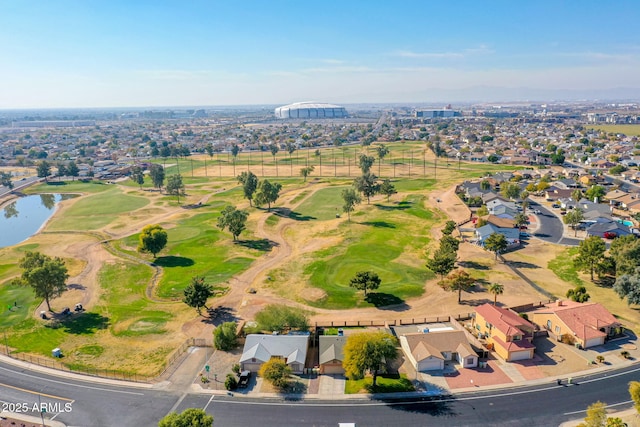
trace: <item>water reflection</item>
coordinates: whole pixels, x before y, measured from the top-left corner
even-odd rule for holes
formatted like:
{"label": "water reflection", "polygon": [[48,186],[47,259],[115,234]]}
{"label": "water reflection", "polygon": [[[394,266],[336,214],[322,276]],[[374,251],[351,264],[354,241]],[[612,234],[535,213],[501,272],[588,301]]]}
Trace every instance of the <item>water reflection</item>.
{"label": "water reflection", "polygon": [[41,194],[22,197],[6,205],[3,209],[3,215],[0,215],[0,247],[12,246],[25,240],[37,232],[44,225],[54,212],[55,205],[61,201],[76,197],[76,195],[68,194],[63,195],[57,194]]}
{"label": "water reflection", "polygon": [[7,219],[14,217],[18,217],[19,213],[17,209],[17,205],[16,201],[14,201],[7,205],[4,209],[4,217]]}

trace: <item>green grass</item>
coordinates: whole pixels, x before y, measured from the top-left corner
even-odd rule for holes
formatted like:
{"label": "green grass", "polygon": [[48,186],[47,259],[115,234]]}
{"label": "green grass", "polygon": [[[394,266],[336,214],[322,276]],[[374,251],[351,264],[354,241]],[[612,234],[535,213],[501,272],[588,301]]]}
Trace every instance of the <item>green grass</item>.
{"label": "green grass", "polygon": [[400,375],[386,374],[377,377],[377,383],[375,389],[372,384],[373,378],[369,376],[359,380],[352,380],[348,379],[345,384],[345,394],[370,393],[391,393],[410,392],[415,391],[415,388],[405,374]]}
{"label": "green grass", "polygon": [[337,213],[342,213],[342,206],[344,203],[341,196],[341,192],[348,187],[331,187],[321,189],[316,192],[293,211],[291,217],[295,219],[307,220],[311,219],[324,220],[335,219]]}
{"label": "green grass", "polygon": [[[344,234],[345,239],[342,244],[313,254],[314,261],[305,267],[311,285],[323,289],[327,294],[325,298],[308,303],[322,308],[343,309],[358,307],[391,305],[402,303],[405,299],[421,295],[424,291],[424,282],[433,276],[426,268],[418,267],[408,261],[412,257],[406,253],[420,254],[429,241],[427,231],[434,222],[434,214],[422,205],[422,196],[411,196],[398,205],[378,205],[374,208],[353,216],[351,223],[342,223],[338,231]],[[359,292],[349,286],[349,281],[359,271],[375,271],[381,277],[382,285],[367,299]],[[423,219],[417,222],[414,217]]]}
{"label": "green grass", "polygon": [[109,224],[118,218],[119,215],[139,209],[149,204],[148,199],[141,197],[132,196],[123,194],[120,189],[114,186],[110,186],[108,190],[101,193],[88,196],[78,201],[72,206],[67,211],[63,217],[54,218],[49,225],[49,230],[94,230]]}
{"label": "green grass", "polygon": [[601,130],[607,133],[623,134],[629,136],[640,136],[640,125],[634,124],[629,124],[625,125],[624,124],[620,125],[590,125],[586,127],[589,129],[594,129]]}
{"label": "green grass", "polygon": [[571,283],[577,286],[586,284],[579,278],[578,272],[574,266],[573,259],[578,252],[578,248],[570,248],[548,263],[548,268],[556,274],[561,279],[566,282]]}
{"label": "green grass", "polygon": [[63,182],[59,183],[54,180],[51,184],[44,183],[33,186],[26,189],[25,193],[29,194],[40,193],[49,193],[53,192],[60,193],[76,193],[93,194],[102,192],[112,190],[113,186],[101,181],[92,181],[88,182],[72,181]]}
{"label": "green grass", "polygon": [[[20,323],[30,317],[39,302],[35,298],[32,289],[28,286],[23,286],[6,284],[0,287],[0,318],[0,328],[6,328]],[[15,302],[18,306],[13,306]]]}

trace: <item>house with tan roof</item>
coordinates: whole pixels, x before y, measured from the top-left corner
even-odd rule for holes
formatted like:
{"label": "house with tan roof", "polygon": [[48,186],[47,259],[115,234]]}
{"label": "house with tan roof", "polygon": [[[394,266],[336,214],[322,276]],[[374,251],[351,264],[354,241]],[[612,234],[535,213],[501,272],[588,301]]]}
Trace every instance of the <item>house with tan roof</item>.
{"label": "house with tan roof", "polygon": [[243,353],[240,359],[241,370],[247,370],[253,372],[258,372],[262,364],[268,361],[272,358],[276,358],[284,360],[294,373],[303,373],[305,365],[308,347],[309,335],[275,335],[249,334],[246,338]]}
{"label": "house with tan roof", "polygon": [[507,361],[525,360],[533,358],[535,347],[532,343],[533,335],[535,328],[533,324],[522,318],[516,313],[510,310],[492,305],[488,303],[476,308],[473,325],[477,332],[479,337],[485,338],[487,342],[500,357]]}
{"label": "house with tan roof", "polygon": [[399,339],[404,354],[418,372],[438,370],[444,369],[446,361],[457,361],[464,368],[478,367],[478,356],[475,350],[471,346],[468,341],[464,331],[454,330],[450,331],[442,331],[423,333],[417,333],[401,335]]}
{"label": "house with tan roof", "polygon": [[563,335],[568,335],[572,340],[583,348],[587,348],[603,344],[608,338],[617,334],[622,324],[602,305],[597,303],[582,303],[560,300],[555,303],[548,304],[528,314],[533,322],[548,331],[550,335],[560,341]]}
{"label": "house with tan roof", "polygon": [[344,357],[343,349],[346,342],[347,337],[342,335],[321,335],[319,338],[319,365],[320,373],[325,374],[344,374],[344,369],[342,365]]}

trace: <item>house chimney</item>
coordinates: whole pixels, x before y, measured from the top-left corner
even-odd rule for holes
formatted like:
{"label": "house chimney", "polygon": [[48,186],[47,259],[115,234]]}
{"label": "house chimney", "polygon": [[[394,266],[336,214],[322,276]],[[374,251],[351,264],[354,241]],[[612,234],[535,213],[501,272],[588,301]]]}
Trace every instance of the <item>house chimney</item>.
{"label": "house chimney", "polygon": [[559,307],[563,306],[563,301],[559,299],[559,300],[556,301],[557,306]]}

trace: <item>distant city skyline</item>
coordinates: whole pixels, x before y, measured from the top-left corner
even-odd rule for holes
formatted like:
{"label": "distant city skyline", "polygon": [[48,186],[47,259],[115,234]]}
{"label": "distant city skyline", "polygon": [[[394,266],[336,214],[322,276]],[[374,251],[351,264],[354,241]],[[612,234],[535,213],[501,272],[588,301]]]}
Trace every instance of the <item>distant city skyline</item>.
{"label": "distant city skyline", "polygon": [[484,2],[461,0],[456,2],[406,1],[328,1],[310,3],[291,1],[146,1],[35,1],[3,0],[0,5],[0,109],[285,104],[301,101],[318,101],[342,104],[365,103],[428,103],[600,99],[640,99],[640,38],[637,28],[640,17],[640,4],[631,0],[606,3],[592,1]]}

